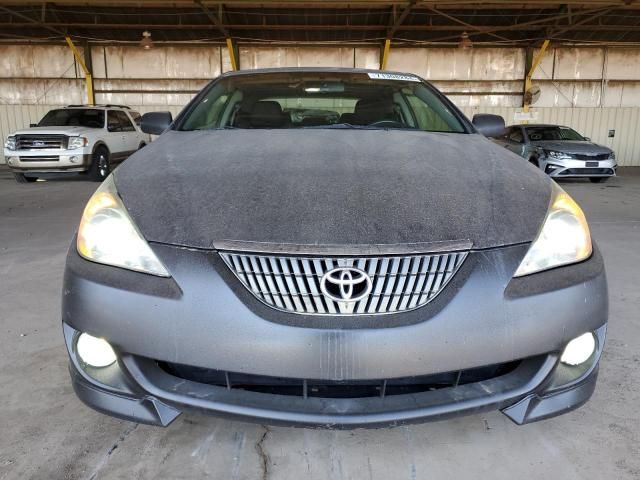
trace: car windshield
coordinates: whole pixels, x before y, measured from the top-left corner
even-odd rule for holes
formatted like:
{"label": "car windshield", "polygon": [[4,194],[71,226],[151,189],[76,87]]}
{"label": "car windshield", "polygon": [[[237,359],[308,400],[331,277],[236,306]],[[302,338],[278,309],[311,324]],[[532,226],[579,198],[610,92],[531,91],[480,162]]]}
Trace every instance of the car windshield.
{"label": "car windshield", "polygon": [[47,127],[78,126],[89,128],[104,128],[104,111],[97,109],[73,109],[57,109],[49,111],[38,124],[39,127]]}
{"label": "car windshield", "polygon": [[558,140],[581,141],[585,140],[583,136],[582,136],[572,129],[567,127],[545,126],[543,127],[530,127],[526,129],[530,140],[533,141],[553,141]]}
{"label": "car windshield", "polygon": [[359,73],[279,72],[231,76],[214,82],[187,111],[177,125],[177,130],[205,130],[227,128],[254,129],[335,128],[390,129],[411,129],[434,132],[467,133],[467,129],[453,107],[435,90],[415,76],[383,73]]}

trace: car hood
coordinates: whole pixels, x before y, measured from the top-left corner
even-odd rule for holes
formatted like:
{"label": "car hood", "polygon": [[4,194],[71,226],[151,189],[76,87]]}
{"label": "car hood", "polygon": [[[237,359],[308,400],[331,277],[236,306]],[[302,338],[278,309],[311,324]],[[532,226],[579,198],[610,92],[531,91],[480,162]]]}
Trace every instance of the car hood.
{"label": "car hood", "polygon": [[78,126],[52,126],[50,127],[33,127],[17,131],[13,134],[16,135],[51,134],[55,134],[73,136],[79,135],[89,130],[96,130],[84,127]]}
{"label": "car hood", "polygon": [[238,241],[304,245],[389,245],[469,240],[477,249],[532,241],[545,217],[552,185],[544,174],[477,134],[449,134],[392,130],[298,129],[294,130],[231,130],[188,132],[167,132],[128,160],[114,173],[117,188],[132,217],[148,241],[200,248],[214,248],[218,241]]}
{"label": "car hood", "polygon": [[540,147],[544,149],[557,151],[570,154],[590,154],[594,155],[601,154],[610,154],[612,150],[604,146],[587,141],[540,141],[532,142],[532,145]]}

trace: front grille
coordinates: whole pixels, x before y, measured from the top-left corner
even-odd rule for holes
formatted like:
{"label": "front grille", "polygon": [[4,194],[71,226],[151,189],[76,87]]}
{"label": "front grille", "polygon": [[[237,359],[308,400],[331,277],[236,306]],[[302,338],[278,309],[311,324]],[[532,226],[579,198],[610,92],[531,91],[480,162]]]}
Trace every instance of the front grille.
{"label": "front grille", "polygon": [[51,149],[59,149],[66,148],[67,139],[65,135],[16,135],[16,150],[28,150]]}
{"label": "front grille", "polygon": [[[299,257],[221,252],[221,256],[245,287],[256,297],[267,305],[283,311],[304,314],[336,315],[375,314],[396,313],[414,309],[424,305],[431,300],[445,287],[467,256],[466,252],[425,255],[344,258],[340,257]],[[344,267],[356,269],[368,276],[370,280],[370,293],[355,301],[336,301],[328,296],[321,288],[322,278],[333,270]]]}
{"label": "front grille", "polygon": [[609,153],[604,153],[602,154],[571,154],[571,155],[574,159],[583,160],[604,160],[609,159],[610,155]]}
{"label": "front grille", "polygon": [[577,169],[568,169],[561,172],[560,171],[560,175],[613,175],[614,171],[609,168],[579,168]]}
{"label": "front grille", "polygon": [[60,156],[47,156],[42,155],[38,156],[20,156],[19,158],[21,162],[46,162],[59,161]]}
{"label": "front grille", "polygon": [[490,380],[514,371],[521,362],[516,361],[507,363],[436,374],[388,379],[362,380],[316,380],[296,378],[287,378],[237,373],[164,362],[158,362],[159,367],[171,375],[182,379],[203,384],[247,391],[277,395],[325,398],[356,398],[379,397],[418,393],[460,386]]}

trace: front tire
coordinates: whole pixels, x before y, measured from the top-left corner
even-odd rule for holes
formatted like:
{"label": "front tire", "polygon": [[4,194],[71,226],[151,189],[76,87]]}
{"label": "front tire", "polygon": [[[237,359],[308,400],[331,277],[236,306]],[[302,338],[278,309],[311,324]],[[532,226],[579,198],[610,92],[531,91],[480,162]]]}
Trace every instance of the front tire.
{"label": "front tire", "polygon": [[14,172],[14,177],[17,183],[32,183],[37,181],[38,177],[26,176],[26,175],[22,173],[18,173]]}
{"label": "front tire", "polygon": [[101,182],[109,175],[110,171],[109,151],[104,147],[98,147],[94,152],[92,156],[92,162],[89,173],[91,181]]}
{"label": "front tire", "polygon": [[608,177],[589,177],[590,182],[593,183],[603,183],[607,181],[608,179]]}

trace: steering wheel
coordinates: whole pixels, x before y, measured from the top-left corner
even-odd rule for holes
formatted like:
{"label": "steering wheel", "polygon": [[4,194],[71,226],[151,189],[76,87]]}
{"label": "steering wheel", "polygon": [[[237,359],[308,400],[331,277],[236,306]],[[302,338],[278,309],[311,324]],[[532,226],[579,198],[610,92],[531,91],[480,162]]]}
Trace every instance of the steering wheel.
{"label": "steering wheel", "polygon": [[369,124],[369,126],[376,127],[401,128],[405,128],[405,125],[403,123],[393,120],[380,120]]}

